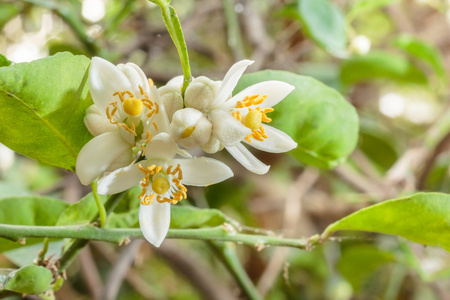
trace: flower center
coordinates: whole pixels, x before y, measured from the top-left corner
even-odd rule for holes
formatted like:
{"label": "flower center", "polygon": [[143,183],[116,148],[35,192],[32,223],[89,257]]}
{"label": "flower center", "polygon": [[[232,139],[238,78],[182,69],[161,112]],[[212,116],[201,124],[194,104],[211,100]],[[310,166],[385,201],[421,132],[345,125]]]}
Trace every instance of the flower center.
{"label": "flower center", "polygon": [[152,183],[152,190],[156,193],[160,195],[164,194],[165,193],[169,190],[170,186],[170,182],[165,178],[163,177],[159,177],[155,179],[154,179]]}
{"label": "flower center", "polygon": [[262,108],[258,106],[253,108],[249,107],[262,104],[267,97],[267,95],[261,96],[258,94],[251,96],[247,96],[241,101],[237,101],[235,109],[244,108],[248,108],[248,112],[243,120],[240,110],[234,110],[232,113],[233,117],[242,122],[243,125],[252,130],[252,133],[244,138],[249,142],[253,141],[250,139],[252,138],[259,141],[263,141],[268,137],[265,132],[264,128],[261,124],[262,122],[267,123],[271,122],[272,120],[266,116],[266,113],[272,112],[275,109],[271,108]]}
{"label": "flower center", "polygon": [[[106,115],[111,124],[117,124],[118,128],[122,128],[137,137],[143,132],[139,133],[139,127],[141,124],[141,117],[137,118],[131,118],[139,116],[146,108],[145,114],[148,119],[159,112],[159,107],[157,103],[150,100],[148,95],[140,85],[139,88],[142,99],[137,99],[131,91],[114,92],[113,96],[119,96],[120,101],[111,101],[106,108]],[[123,111],[129,116],[120,115],[119,105],[122,105]],[[158,131],[155,121],[153,123]],[[119,116],[115,116],[118,111]],[[127,94],[129,98],[125,98]]]}
{"label": "flower center", "polygon": [[144,107],[142,100],[132,97],[131,97],[124,100],[123,105],[124,112],[131,116],[136,116],[140,114],[143,111]]}
{"label": "flower center", "polygon": [[262,119],[262,114],[259,110],[253,109],[255,110],[250,110],[247,114],[244,120],[243,119],[243,124],[247,127],[253,130],[257,130],[261,125]]}
{"label": "flower center", "polygon": [[[171,165],[164,170],[163,166],[150,165],[145,168],[139,163],[138,167],[145,175],[140,184],[142,188],[142,192],[138,197],[143,205],[152,205],[154,197],[160,203],[169,202],[167,203],[175,204],[182,200],[187,198],[187,188],[180,182],[183,178],[181,169],[179,164],[175,168]],[[151,182],[151,190],[147,190],[147,189]],[[161,195],[168,193],[168,197],[164,197]]]}
{"label": "flower center", "polygon": [[182,133],[181,136],[182,138],[186,138],[190,136],[195,129],[195,126],[189,126],[191,127],[187,127]]}

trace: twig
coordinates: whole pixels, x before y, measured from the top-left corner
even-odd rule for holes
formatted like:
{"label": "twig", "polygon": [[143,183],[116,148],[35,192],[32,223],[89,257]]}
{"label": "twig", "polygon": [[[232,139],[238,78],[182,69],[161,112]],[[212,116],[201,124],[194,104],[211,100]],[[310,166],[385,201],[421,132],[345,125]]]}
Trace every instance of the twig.
{"label": "twig", "polygon": [[[126,273],[125,277],[127,281],[133,289],[139,293],[144,299],[158,299],[158,291],[152,289],[145,280],[141,278],[139,274],[138,274],[132,269],[128,269],[127,273]],[[105,245],[97,242],[91,244],[106,260],[112,264],[117,260],[117,254],[109,247],[105,247]]]}
{"label": "twig", "polygon": [[236,298],[226,286],[214,275],[214,271],[209,269],[199,261],[201,259],[183,249],[182,249],[172,241],[165,241],[161,247],[162,248],[154,248],[154,252],[159,256],[163,257],[171,266],[182,274],[193,286],[197,288],[199,292],[203,295],[204,299],[219,300],[234,299]]}
{"label": "twig", "polygon": [[100,297],[101,300],[115,300],[126,274],[134,260],[136,252],[141,244],[142,241],[136,240],[126,246],[120,254],[114,266],[111,270],[107,279],[103,290]]}
{"label": "twig", "polygon": [[[317,169],[310,167],[304,170],[297,178],[290,188],[285,199],[284,222],[283,226],[285,233],[289,233],[291,231],[296,229],[298,221],[298,217],[301,213],[301,200],[317,181],[319,177],[319,173]],[[261,296],[264,297],[273,285],[273,283],[283,268],[286,257],[290,250],[286,248],[277,248],[271,256],[271,259],[260,278],[257,285],[257,288]]]}
{"label": "twig", "polygon": [[[110,228],[99,228],[90,224],[84,225],[58,226],[34,226],[16,225],[0,224],[0,237],[16,241],[24,240],[25,238],[34,237],[67,238],[71,238],[80,239],[80,241],[92,240],[109,242],[121,244],[126,243],[132,239],[141,238],[143,237],[140,229],[130,228],[108,229]],[[276,236],[254,235],[238,233],[228,223],[227,226],[219,226],[210,228],[190,229],[170,229],[167,238],[202,240],[227,241],[241,243],[256,247],[266,246],[270,245],[292,247],[300,249],[309,249],[318,243],[314,237],[309,239],[289,239]]]}
{"label": "twig", "polygon": [[80,260],[82,277],[88,289],[92,299],[98,299],[100,295],[100,287],[102,286],[102,282],[94,260],[92,256],[92,252],[88,246],[81,251],[80,256]]}

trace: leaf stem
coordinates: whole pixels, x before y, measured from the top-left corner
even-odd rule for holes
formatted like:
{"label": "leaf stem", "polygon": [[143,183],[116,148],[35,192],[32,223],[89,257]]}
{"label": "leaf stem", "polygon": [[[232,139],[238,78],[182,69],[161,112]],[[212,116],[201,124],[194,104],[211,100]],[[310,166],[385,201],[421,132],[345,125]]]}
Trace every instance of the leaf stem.
{"label": "leaf stem", "polygon": [[180,59],[183,71],[184,78],[183,83],[181,90],[183,97],[185,91],[189,84],[191,79],[191,74],[189,60],[188,52],[180,22],[176,13],[173,7],[169,5],[170,1],[160,0],[148,0],[156,4],[160,7],[164,22],[171,37],[177,49]]}
{"label": "leaf stem", "polygon": [[98,209],[98,213],[100,221],[100,227],[105,227],[107,219],[107,216],[105,208],[98,194],[97,187],[97,180],[96,180],[91,183],[92,192]]}

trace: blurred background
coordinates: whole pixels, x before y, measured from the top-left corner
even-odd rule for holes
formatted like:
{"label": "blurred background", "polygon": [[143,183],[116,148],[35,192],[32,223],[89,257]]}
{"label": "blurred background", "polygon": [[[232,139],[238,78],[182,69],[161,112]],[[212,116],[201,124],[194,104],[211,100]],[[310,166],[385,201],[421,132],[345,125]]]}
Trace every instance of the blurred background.
{"label": "blurred background", "polygon": [[[360,134],[357,148],[346,162],[332,170],[324,170],[302,164],[288,155],[254,152],[263,161],[272,165],[270,173],[262,176],[251,174],[224,153],[215,155],[233,168],[236,177],[205,189],[190,189],[189,202],[199,207],[217,208],[247,226],[257,227],[293,238],[307,237],[322,232],[327,225],[365,206],[420,191],[449,192],[450,132],[450,117],[447,70],[450,63],[450,0],[329,0],[331,9],[304,11],[298,1],[252,0],[173,0],[172,4],[180,18],[189,52],[193,76],[205,75],[220,80],[233,63],[244,58],[256,60],[247,72],[269,69],[284,70],[313,77],[338,90],[357,109],[360,119]],[[275,247],[260,249],[236,245],[240,260],[264,299],[450,299],[450,254],[442,249],[415,244],[400,238],[384,235],[355,233],[338,236],[311,251]],[[100,56],[115,63],[135,62],[160,86],[181,72],[178,55],[164,24],[158,7],[145,0],[42,0],[10,1],[0,0],[0,52],[15,63],[27,62],[65,51],[88,56]],[[68,279],[57,295],[57,299],[127,299],[244,299],[240,289],[207,243],[196,241],[166,240],[159,250],[139,240],[123,246],[94,242],[87,246],[68,272]],[[58,196],[73,204],[89,191],[80,184],[75,174],[41,164],[0,147],[0,192],[2,196],[32,194]],[[39,245],[8,251],[0,256],[0,267],[14,267],[27,259],[34,259],[39,249]],[[332,31],[314,32],[341,17],[345,35],[338,40]],[[62,242],[55,242],[51,244],[56,254]]]}

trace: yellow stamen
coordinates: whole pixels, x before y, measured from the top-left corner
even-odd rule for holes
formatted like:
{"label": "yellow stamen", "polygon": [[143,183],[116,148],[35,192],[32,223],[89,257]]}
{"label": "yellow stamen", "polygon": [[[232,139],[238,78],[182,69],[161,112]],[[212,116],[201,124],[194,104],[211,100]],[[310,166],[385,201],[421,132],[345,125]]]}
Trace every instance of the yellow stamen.
{"label": "yellow stamen", "polygon": [[118,126],[119,128],[123,128],[127,131],[134,135],[134,136],[138,136],[137,135],[135,131],[136,128],[135,127],[134,123],[131,123],[131,128],[129,128],[127,124],[123,123],[119,123]]}
{"label": "yellow stamen", "polygon": [[148,78],[149,87],[152,88],[154,85],[154,81],[150,78]]}
{"label": "yellow stamen", "polygon": [[155,123],[155,121],[151,123],[153,124],[153,125],[157,131],[158,133],[159,131],[156,121]]}

